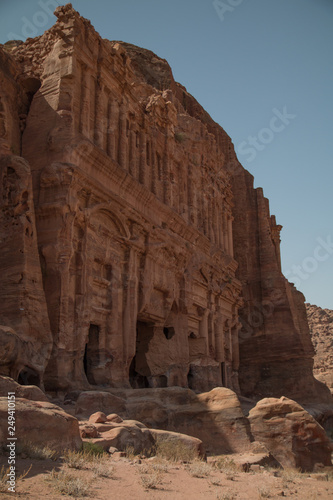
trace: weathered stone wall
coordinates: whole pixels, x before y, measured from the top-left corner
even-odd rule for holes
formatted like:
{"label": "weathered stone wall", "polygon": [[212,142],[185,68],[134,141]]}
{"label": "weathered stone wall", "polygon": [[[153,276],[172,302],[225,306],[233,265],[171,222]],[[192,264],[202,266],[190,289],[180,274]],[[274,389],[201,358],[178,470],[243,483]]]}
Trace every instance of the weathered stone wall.
{"label": "weathered stone wall", "polygon": [[327,385],[333,393],[333,321],[333,311],[329,309],[323,309],[317,306],[307,303],[306,308],[309,325],[311,339],[313,343],[315,351],[314,364],[314,373],[316,378]]}
{"label": "weathered stone wall", "polygon": [[[153,53],[128,44],[101,39],[92,26],[69,6],[56,9],[57,23],[41,37],[29,40],[11,50],[17,69],[16,83],[28,99],[29,110],[22,138],[22,155],[31,165],[38,245],[49,320],[53,338],[53,351],[45,373],[47,388],[60,390],[93,385],[148,387],[179,385],[205,391],[221,384],[238,391],[248,395],[280,395],[315,398],[326,398],[312,383],[312,353],[302,315],[302,305],[297,292],[291,290],[280,270],[279,230],[260,189],[254,190],[251,176],[238,164],[230,139],[185,89],[174,81],[170,67]],[[307,376],[309,390],[294,390],[295,377],[280,379],[289,363]],[[257,309],[266,311],[257,324],[248,319]]]}
{"label": "weathered stone wall", "polygon": [[15,80],[17,68],[13,59],[0,49],[1,76],[0,99],[0,251],[1,286],[0,291],[0,341],[1,345],[0,364],[1,373],[8,375],[23,383],[34,383],[43,386],[43,376],[52,346],[52,341],[43,286],[38,250],[30,166],[24,158],[14,155],[20,153],[21,124],[20,116],[27,108],[28,99],[26,94]]}

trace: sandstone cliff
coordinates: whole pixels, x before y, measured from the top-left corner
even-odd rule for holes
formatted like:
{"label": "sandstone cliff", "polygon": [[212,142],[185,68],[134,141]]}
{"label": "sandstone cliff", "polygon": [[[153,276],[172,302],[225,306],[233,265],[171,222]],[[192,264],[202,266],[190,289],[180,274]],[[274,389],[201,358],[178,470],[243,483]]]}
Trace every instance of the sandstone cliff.
{"label": "sandstone cliff", "polygon": [[307,314],[312,342],[315,350],[314,365],[314,373],[317,378],[333,390],[333,311],[329,309],[323,309],[315,305],[306,303]]}
{"label": "sandstone cliff", "polygon": [[[95,385],[154,387],[180,385],[204,392],[222,384],[249,397],[284,396],[305,402],[330,401],[329,391],[312,376],[313,354],[303,297],[283,276],[280,267],[279,233],[281,228],[270,213],[261,188],[253,189],[253,178],[238,162],[230,138],[185,89],[174,81],[169,65],[150,51],[124,43],[105,40],[69,5],[56,9],[57,23],[40,37],[9,47],[9,55],[2,51],[1,68],[6,85],[1,88],[1,139],[4,168],[25,165],[27,188],[23,196],[29,199],[31,230],[18,226],[15,235],[23,241],[23,236],[30,233],[33,243],[28,262],[16,260],[8,254],[1,263],[4,268],[17,266],[36,276],[33,290],[24,280],[19,286],[39,304],[40,313],[37,320],[30,305],[25,316],[38,327],[35,333],[26,325],[18,325],[16,316],[1,315],[1,322],[23,338],[30,332],[46,349],[39,354],[48,389],[58,390]],[[7,211],[5,202],[2,211],[12,222],[14,214]],[[13,159],[8,153],[15,151],[25,159]],[[52,352],[49,356],[49,327],[52,333]],[[5,280],[1,289],[6,290],[13,286]]]}
{"label": "sandstone cliff", "polygon": [[0,50],[0,136],[0,198],[1,202],[0,221],[0,262],[1,276],[0,299],[0,334],[1,352],[0,357],[1,373],[12,377],[22,383],[32,383],[43,386],[43,377],[52,347],[52,339],[44,294],[38,248],[30,165],[25,159],[19,156],[21,149],[21,134],[25,118],[29,108],[29,91],[17,82],[17,66],[12,58],[4,52]]}

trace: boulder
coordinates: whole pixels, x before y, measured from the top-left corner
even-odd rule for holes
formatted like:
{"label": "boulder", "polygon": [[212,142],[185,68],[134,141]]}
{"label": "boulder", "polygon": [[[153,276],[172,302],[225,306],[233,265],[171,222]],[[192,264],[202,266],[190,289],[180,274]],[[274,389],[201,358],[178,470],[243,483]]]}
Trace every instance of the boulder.
{"label": "boulder", "polygon": [[89,391],[85,392],[82,392],[76,401],[75,412],[76,415],[89,416],[98,411],[102,412],[106,414],[115,413],[120,413],[125,412],[125,401],[121,398],[107,392],[99,391]]}
{"label": "boulder", "polygon": [[273,398],[267,398],[259,401],[255,407],[250,411],[249,416],[251,431],[255,439],[265,445],[268,450],[283,467],[290,467],[299,468],[303,471],[312,471],[318,463],[327,466],[331,466],[331,449],[329,440],[324,430],[316,421],[304,408],[294,401],[284,397],[279,399]]}
{"label": "boulder", "polygon": [[[179,444],[184,449],[190,452],[190,456],[195,456],[203,458],[206,456],[204,446],[200,439],[179,433],[156,429],[149,429],[142,423],[135,420],[123,420],[121,423],[113,422],[97,423],[93,426],[81,424],[80,427],[82,437],[90,438],[93,437],[92,442],[100,445],[106,450],[113,448],[122,451],[132,447],[134,454],[154,452],[157,443],[170,443],[170,450],[172,453],[172,446],[175,445],[175,450],[179,448]],[[92,435],[90,427],[94,427],[94,432],[97,436]],[[84,436],[88,431],[89,435]]]}
{"label": "boulder", "polygon": [[175,432],[162,430],[158,429],[149,429],[156,443],[168,443],[172,448],[172,445],[179,446],[179,445],[186,450],[188,450],[190,456],[192,455],[202,459],[206,457],[205,449],[203,443],[200,439],[194,437],[179,433]]}
{"label": "boulder", "polygon": [[[134,422],[129,422],[125,421],[121,424],[114,424],[114,428],[110,428],[111,424],[99,424],[97,428],[101,437],[90,440],[92,442],[98,444],[107,450],[111,447],[117,448],[119,450],[124,451],[129,448],[132,448],[135,454],[143,453],[147,453],[154,448],[155,441],[149,429],[144,426],[139,426]],[[105,430],[103,429],[103,425],[105,426]]]}
{"label": "boulder", "polygon": [[98,431],[94,424],[79,423],[80,434],[82,438],[94,438],[98,437]]}
{"label": "boulder", "polygon": [[114,413],[113,414],[109,414],[107,417],[107,421],[112,422],[119,423],[123,422],[123,419],[118,415]]}
{"label": "boulder", "polygon": [[106,417],[105,413],[98,411],[100,412],[93,413],[89,418],[89,422],[92,423],[104,423],[107,421],[107,417]]}
{"label": "boulder", "polygon": [[155,389],[138,389],[134,391],[126,391],[127,404],[126,405],[128,418],[135,418],[141,421],[150,428],[162,429],[177,432],[196,437],[203,441],[208,451],[216,453],[244,452],[251,447],[251,439],[249,422],[244,416],[237,395],[229,389],[220,387],[214,389],[207,393],[197,394],[190,390],[178,387]]}
{"label": "boulder", "polygon": [[[79,429],[79,424],[77,419],[63,411],[60,407],[47,402],[38,402],[17,398],[15,402],[15,422],[17,443],[24,442],[28,442],[41,447],[47,446],[56,451],[61,452],[68,449],[75,450],[79,450],[82,445]],[[8,441],[8,397],[0,397],[0,445],[7,445]]]}
{"label": "boulder", "polygon": [[36,386],[32,385],[23,386],[13,380],[12,378],[4,376],[0,376],[0,397],[7,397],[8,392],[15,392],[16,397],[36,401],[41,401],[48,402],[48,398],[40,388]]}

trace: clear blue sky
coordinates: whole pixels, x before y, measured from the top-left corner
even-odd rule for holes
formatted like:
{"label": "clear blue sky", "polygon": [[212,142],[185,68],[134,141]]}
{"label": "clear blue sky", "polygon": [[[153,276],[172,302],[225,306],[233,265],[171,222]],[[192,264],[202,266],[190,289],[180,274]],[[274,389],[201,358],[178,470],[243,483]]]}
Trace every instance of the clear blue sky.
{"label": "clear blue sky", "polygon": [[[96,30],[105,38],[126,41],[152,50],[170,62],[176,80],[182,83],[233,139],[240,162],[255,176],[255,187],[261,186],[270,201],[271,212],[283,226],[281,247],[283,270],[304,294],[308,302],[333,309],[332,281],[333,277],[333,198],[332,194],[333,180],[332,156],[333,142],[333,0],[228,0],[215,2],[208,0],[73,0],[72,5],[85,17],[90,19]],[[55,22],[55,17],[47,13],[47,5],[64,4],[58,0],[0,0],[0,42],[40,34]],[[280,114],[284,116],[283,121],[273,118]]]}

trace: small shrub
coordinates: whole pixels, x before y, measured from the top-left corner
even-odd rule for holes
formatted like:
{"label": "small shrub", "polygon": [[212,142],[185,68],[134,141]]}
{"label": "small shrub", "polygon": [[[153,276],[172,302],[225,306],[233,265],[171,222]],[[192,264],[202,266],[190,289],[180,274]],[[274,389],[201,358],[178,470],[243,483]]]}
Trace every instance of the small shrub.
{"label": "small shrub", "polygon": [[293,483],[296,480],[301,477],[301,473],[300,469],[292,468],[285,468],[279,472],[280,477],[286,482],[288,483],[289,482]]}
{"label": "small shrub", "polygon": [[80,469],[91,469],[95,477],[97,476],[102,477],[112,477],[114,472],[114,468],[110,464],[108,455],[104,454],[102,455],[94,454],[90,451],[85,451],[77,452],[69,450],[64,454],[64,461],[69,468]]}
{"label": "small shrub", "polygon": [[221,481],[217,479],[214,479],[208,482],[213,486],[221,486]]}
{"label": "small shrub", "polygon": [[52,470],[47,479],[56,490],[63,495],[67,495],[77,497],[89,496],[88,495],[90,487],[90,483],[80,478],[74,476],[65,471],[58,471]]}
{"label": "small shrub", "polygon": [[141,474],[148,474],[152,473],[154,469],[153,468],[151,464],[148,464],[146,463],[139,466],[139,470]]}
{"label": "small shrub", "polygon": [[140,478],[142,484],[145,489],[156,489],[162,482],[162,476],[161,472],[157,471],[154,471],[154,472],[150,474],[146,474],[141,477]]}
{"label": "small shrub", "polygon": [[175,141],[179,143],[184,143],[187,137],[185,136],[187,135],[181,132],[176,132],[175,135]]}
{"label": "small shrub", "polygon": [[216,495],[217,500],[235,500],[236,497],[230,492],[226,492],[222,493],[217,492]]}
{"label": "small shrub", "polygon": [[212,470],[210,465],[202,461],[196,461],[188,467],[188,471],[192,477],[201,478],[207,477],[211,472]]}
{"label": "small shrub", "polygon": [[263,488],[259,488],[258,491],[258,498],[261,499],[270,498],[271,496],[269,492],[268,490],[267,492],[267,490]]}
{"label": "small shrub", "polygon": [[3,492],[8,492],[8,486],[7,482],[8,478],[7,474],[9,473],[10,469],[3,466],[2,466],[0,470],[0,492],[5,493]]}
{"label": "small shrub", "polygon": [[78,469],[82,469],[86,468],[87,463],[94,455],[91,454],[83,451],[79,452],[76,452],[71,450],[67,450],[64,455],[64,461],[70,469],[71,468]]}
{"label": "small shrub", "polygon": [[151,474],[155,472],[166,473],[169,471],[169,467],[167,463],[145,463],[143,464],[138,466],[139,472],[143,474]]}
{"label": "small shrub", "polygon": [[157,438],[155,452],[157,457],[163,458],[169,461],[175,461],[173,462],[182,461],[188,462],[197,459],[197,455],[196,451],[183,443],[179,440],[175,441],[169,441],[158,439]]}
{"label": "small shrub", "polygon": [[220,456],[216,462],[214,466],[222,472],[223,472],[231,474],[234,473],[239,472],[238,466],[237,465],[233,460],[226,456]]}
{"label": "small shrub", "polygon": [[91,467],[94,477],[99,477],[112,478],[114,475],[114,467],[106,460],[102,458],[97,458],[93,463]]}
{"label": "small shrub", "polygon": [[103,447],[98,444],[94,443],[87,441],[89,442],[83,442],[83,452],[87,455],[89,454],[95,456],[101,456],[107,453],[105,451],[103,448]]}
{"label": "small shrub", "polygon": [[169,465],[167,463],[163,463],[162,462],[158,463],[154,463],[152,464],[152,468],[154,471],[158,471],[162,473],[168,473],[169,471]]}
{"label": "small shrub", "polygon": [[[3,465],[0,470],[0,492],[3,493],[8,493],[8,488],[9,486],[7,482],[8,478],[7,474],[11,471],[9,467],[5,468]],[[16,488],[18,483],[18,482],[25,478],[30,471],[32,466],[31,464],[29,468],[26,472],[25,470],[21,475],[16,475]]]}
{"label": "small shrub", "polygon": [[126,457],[131,460],[133,460],[137,454],[135,452],[134,446],[127,445],[125,449]]}

